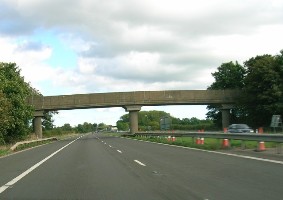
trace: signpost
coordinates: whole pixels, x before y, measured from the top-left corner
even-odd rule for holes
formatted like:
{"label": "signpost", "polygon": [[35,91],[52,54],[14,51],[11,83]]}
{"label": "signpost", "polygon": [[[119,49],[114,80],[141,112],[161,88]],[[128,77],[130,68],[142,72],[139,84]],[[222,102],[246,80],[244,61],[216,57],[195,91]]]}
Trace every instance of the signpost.
{"label": "signpost", "polygon": [[270,127],[273,127],[275,132],[276,132],[276,128],[277,128],[280,127],[278,128],[282,127],[282,132],[283,130],[281,115],[273,115],[272,118]]}

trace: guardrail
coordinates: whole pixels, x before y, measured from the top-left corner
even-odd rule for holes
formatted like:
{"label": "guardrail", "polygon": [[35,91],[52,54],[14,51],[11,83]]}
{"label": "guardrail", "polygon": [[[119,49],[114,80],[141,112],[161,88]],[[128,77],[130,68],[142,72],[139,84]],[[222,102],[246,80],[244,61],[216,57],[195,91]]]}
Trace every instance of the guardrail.
{"label": "guardrail", "polygon": [[210,132],[138,132],[133,135],[156,136],[165,136],[184,137],[184,136],[191,137],[214,138],[221,139],[245,140],[250,141],[259,141],[272,142],[283,143],[283,134],[262,134],[248,133],[250,134],[238,133],[234,134],[230,133]]}

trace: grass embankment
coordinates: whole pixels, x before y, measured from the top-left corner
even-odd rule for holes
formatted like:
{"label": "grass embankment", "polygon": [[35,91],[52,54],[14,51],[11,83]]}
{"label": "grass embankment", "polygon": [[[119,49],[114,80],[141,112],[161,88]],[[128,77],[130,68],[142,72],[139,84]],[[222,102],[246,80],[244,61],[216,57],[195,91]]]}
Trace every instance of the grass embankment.
{"label": "grass embankment", "polygon": [[[155,142],[169,144],[180,146],[190,147],[195,148],[210,150],[218,150],[223,149],[222,147],[222,143],[223,139],[205,138],[204,140],[204,144],[202,145],[196,144],[195,140],[193,138],[189,137],[176,137],[176,141],[170,141],[165,137],[157,137],[151,136],[147,137],[139,136],[135,136],[137,137],[133,137],[133,138],[146,141],[150,141]],[[258,141],[243,141],[246,149],[256,149],[258,145]],[[230,140],[230,148],[242,148],[242,141],[238,140]],[[265,142],[265,147],[268,148],[272,148],[276,147],[276,143],[270,142]]]}
{"label": "grass embankment", "polygon": [[5,146],[1,146],[0,149],[0,157],[7,155],[12,152],[11,151],[11,150]]}

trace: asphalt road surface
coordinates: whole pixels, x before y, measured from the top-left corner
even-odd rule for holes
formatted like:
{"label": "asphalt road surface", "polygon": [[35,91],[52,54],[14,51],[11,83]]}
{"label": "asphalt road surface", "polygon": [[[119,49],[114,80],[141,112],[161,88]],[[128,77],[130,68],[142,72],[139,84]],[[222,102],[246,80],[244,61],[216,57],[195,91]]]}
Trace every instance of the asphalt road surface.
{"label": "asphalt road surface", "polygon": [[225,154],[182,148],[171,146],[138,141],[129,139],[106,136],[98,134],[89,134],[81,137],[56,142],[11,155],[0,159],[0,199],[83,199],[106,200],[138,200],[179,199],[220,200],[248,199],[279,200],[283,199],[283,162],[270,159],[256,159],[252,157],[238,157]]}

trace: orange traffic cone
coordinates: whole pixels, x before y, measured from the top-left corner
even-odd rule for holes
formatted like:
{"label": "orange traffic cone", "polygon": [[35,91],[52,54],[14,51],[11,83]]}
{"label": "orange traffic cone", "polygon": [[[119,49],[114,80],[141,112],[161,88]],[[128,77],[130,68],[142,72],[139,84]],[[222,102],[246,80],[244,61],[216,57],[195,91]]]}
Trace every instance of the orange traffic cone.
{"label": "orange traffic cone", "polygon": [[257,151],[265,151],[266,149],[265,150],[265,145],[264,141],[262,141],[258,143],[258,147]]}
{"label": "orange traffic cone", "polygon": [[174,143],[176,140],[176,139],[173,135],[172,140]]}
{"label": "orange traffic cone", "polygon": [[201,144],[201,139],[199,138],[196,139],[196,143],[197,145]]}
{"label": "orange traffic cone", "polygon": [[229,146],[229,140],[227,139],[223,139],[222,144],[222,148],[228,148]]}
{"label": "orange traffic cone", "polygon": [[200,144],[203,145],[204,145],[204,138],[201,138],[200,140]]}

